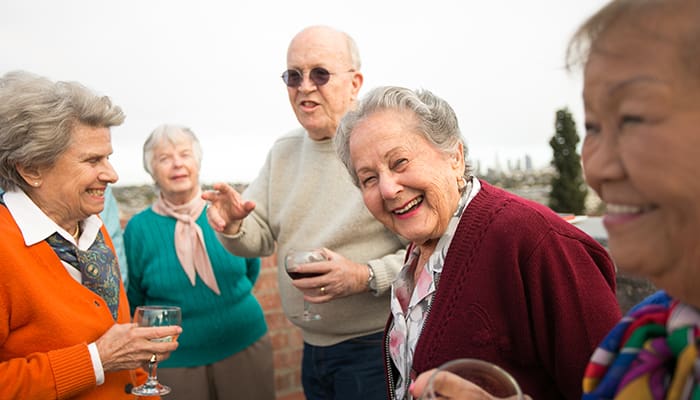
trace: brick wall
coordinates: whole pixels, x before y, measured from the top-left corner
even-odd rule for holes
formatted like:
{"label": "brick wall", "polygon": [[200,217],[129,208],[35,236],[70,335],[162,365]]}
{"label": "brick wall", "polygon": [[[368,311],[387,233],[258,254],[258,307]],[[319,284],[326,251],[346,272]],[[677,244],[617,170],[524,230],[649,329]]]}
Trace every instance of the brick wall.
{"label": "brick wall", "polygon": [[260,275],[253,291],[264,310],[274,351],[275,381],[277,400],[305,400],[301,386],[301,360],[303,344],[301,333],[299,329],[288,321],[283,312],[278,291],[277,276],[276,255],[262,258],[262,266]]}

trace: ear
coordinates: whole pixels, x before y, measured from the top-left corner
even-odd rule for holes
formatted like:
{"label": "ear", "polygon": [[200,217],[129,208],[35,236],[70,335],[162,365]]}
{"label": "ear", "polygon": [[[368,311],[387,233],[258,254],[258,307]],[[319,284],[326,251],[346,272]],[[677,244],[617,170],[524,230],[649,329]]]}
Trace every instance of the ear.
{"label": "ear", "polygon": [[17,164],[16,163],[15,167],[17,171],[29,186],[36,187],[40,183],[42,179],[42,175],[38,168],[32,167],[27,167]]}
{"label": "ear", "polygon": [[463,143],[459,142],[456,147],[454,151],[450,157],[451,162],[451,166],[458,174],[458,176],[462,176],[466,167],[465,163],[464,154],[464,148]]}
{"label": "ear", "polygon": [[352,81],[353,88],[352,91],[352,96],[355,100],[356,99],[361,88],[363,83],[363,78],[364,80],[362,73],[358,71],[356,71],[353,76]]}

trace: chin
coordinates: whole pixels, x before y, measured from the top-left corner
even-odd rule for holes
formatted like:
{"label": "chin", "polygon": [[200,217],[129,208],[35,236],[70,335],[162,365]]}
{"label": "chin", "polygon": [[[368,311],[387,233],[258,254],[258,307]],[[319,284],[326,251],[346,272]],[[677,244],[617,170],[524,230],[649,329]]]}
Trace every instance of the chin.
{"label": "chin", "polygon": [[639,278],[650,279],[666,266],[655,255],[649,252],[641,251],[639,247],[635,246],[624,248],[616,247],[613,243],[609,247],[611,256],[619,272]]}

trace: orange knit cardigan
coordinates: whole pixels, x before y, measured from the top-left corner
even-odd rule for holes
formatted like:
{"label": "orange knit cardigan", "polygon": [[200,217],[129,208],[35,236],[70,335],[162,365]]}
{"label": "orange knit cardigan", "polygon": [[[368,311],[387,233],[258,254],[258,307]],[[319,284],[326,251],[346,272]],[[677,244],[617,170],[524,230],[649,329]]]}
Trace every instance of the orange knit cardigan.
{"label": "orange knit cardigan", "polygon": [[[87,345],[95,341],[115,323],[106,304],[102,298],[72,278],[49,245],[44,241],[29,247],[25,245],[20,231],[6,207],[0,206],[0,297],[0,399],[135,399],[128,391],[128,387],[146,379],[143,370],[105,373],[105,383],[97,386]],[[130,319],[128,301],[123,287],[120,283],[120,300],[117,323],[128,323]],[[103,225],[102,231],[109,246],[114,248]]]}

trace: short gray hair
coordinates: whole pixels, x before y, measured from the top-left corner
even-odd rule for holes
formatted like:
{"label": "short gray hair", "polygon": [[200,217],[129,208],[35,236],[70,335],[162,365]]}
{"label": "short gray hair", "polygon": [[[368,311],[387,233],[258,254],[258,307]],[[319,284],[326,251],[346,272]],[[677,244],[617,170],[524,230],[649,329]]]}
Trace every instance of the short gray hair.
{"label": "short gray hair", "polygon": [[345,36],[348,47],[348,53],[350,56],[351,67],[357,71],[361,71],[361,61],[359,49],[356,42],[350,35],[345,32],[340,32]]}
{"label": "short gray hair", "polygon": [[27,192],[30,188],[15,167],[19,165],[29,168],[53,167],[58,159],[71,145],[74,127],[79,124],[95,127],[104,127],[119,126],[126,118],[120,107],[113,105],[109,97],[98,95],[80,83],[62,81],[54,82],[46,78],[24,71],[14,71],[6,74],[0,78],[0,186],[6,190],[20,189]]}
{"label": "short gray hair", "polygon": [[580,25],[570,40],[566,50],[566,67],[570,71],[585,65],[593,52],[604,51],[604,36],[609,29],[625,24],[629,25],[641,33],[645,33],[657,38],[669,39],[659,35],[657,26],[662,18],[671,18],[680,28],[679,42],[673,43],[678,49],[681,60],[685,64],[692,76],[697,76],[700,71],[700,59],[698,50],[700,46],[700,24],[696,23],[700,13],[700,4],[695,0],[613,0],[601,8]]}
{"label": "short gray hair", "polygon": [[147,138],[143,146],[143,166],[147,173],[155,180],[153,173],[153,151],[156,146],[167,141],[172,144],[176,143],[181,139],[186,138],[190,140],[194,156],[198,166],[201,168],[203,154],[200,142],[192,130],[185,126],[169,124],[162,124],[155,128]]}
{"label": "short gray hair", "polygon": [[427,90],[412,90],[400,87],[387,86],[375,88],[362,98],[355,110],[348,112],[341,120],[334,141],[336,152],[350,174],[355,185],[359,187],[359,181],[350,157],[349,143],[353,130],[359,122],[376,112],[387,110],[393,110],[413,113],[417,118],[417,131],[421,134],[437,149],[447,154],[454,154],[458,144],[462,143],[464,151],[465,165],[464,177],[468,178],[471,173],[471,167],[467,161],[467,147],[459,129],[457,117],[451,106],[446,101]]}

